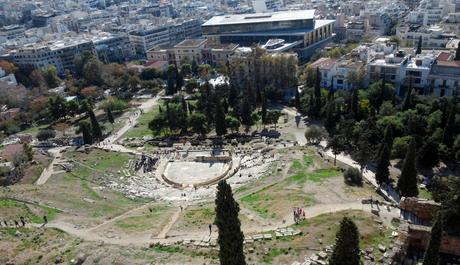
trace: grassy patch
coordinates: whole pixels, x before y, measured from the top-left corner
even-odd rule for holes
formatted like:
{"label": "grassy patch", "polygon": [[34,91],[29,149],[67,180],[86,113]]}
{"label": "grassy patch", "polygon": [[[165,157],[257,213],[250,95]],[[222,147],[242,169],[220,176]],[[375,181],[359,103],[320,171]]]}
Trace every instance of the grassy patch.
{"label": "grassy patch", "polygon": [[426,189],[419,189],[419,198],[427,199],[428,200],[432,200],[432,196],[431,192]]}
{"label": "grassy patch", "polygon": [[285,254],[285,255],[289,253],[289,250],[287,249],[283,249],[273,248],[265,255],[264,255],[263,259],[262,259],[264,263],[266,263],[271,264],[275,258],[283,254]]}
{"label": "grassy patch", "polygon": [[167,211],[170,207],[162,206],[152,208],[152,212],[146,214],[131,216],[125,218],[121,220],[115,221],[115,226],[116,226],[125,230],[136,232],[145,231],[160,225],[164,221],[160,219]]}
{"label": "grassy patch", "polygon": [[2,218],[3,218],[9,221],[14,220],[18,220],[19,222],[19,217],[23,217],[33,223],[43,223],[43,216],[46,215],[49,221],[53,220],[60,211],[50,207],[28,204],[8,199],[0,199],[0,211]]}
{"label": "grassy patch", "polygon": [[159,106],[163,106],[162,102],[158,102],[160,103],[151,110],[151,111],[141,114],[139,118],[138,117],[136,126],[123,135],[124,138],[140,138],[148,135],[152,135],[152,131],[148,128],[148,125],[153,118],[158,114],[159,110]]}

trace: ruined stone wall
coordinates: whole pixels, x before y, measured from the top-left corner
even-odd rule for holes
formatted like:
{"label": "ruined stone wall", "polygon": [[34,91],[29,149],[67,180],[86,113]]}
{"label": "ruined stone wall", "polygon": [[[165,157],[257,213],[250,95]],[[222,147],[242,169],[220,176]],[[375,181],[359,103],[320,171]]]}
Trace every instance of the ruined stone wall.
{"label": "ruined stone wall", "polygon": [[[417,247],[421,249],[426,249],[426,248],[431,237],[431,229],[430,227],[415,225],[409,225],[408,233],[407,238],[409,245],[412,246]],[[443,253],[460,256],[460,237],[456,236],[451,236],[444,233],[442,239],[441,245],[440,252]]]}
{"label": "ruined stone wall", "polygon": [[411,197],[402,197],[400,203],[400,209],[409,212],[421,219],[426,221],[430,221],[435,218],[437,214],[441,207],[441,204],[432,201]]}

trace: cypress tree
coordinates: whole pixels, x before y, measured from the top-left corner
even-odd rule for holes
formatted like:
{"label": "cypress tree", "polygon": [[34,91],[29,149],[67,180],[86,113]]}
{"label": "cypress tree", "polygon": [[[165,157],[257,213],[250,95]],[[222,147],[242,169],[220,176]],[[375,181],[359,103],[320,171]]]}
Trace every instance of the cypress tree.
{"label": "cypress tree", "polygon": [[442,142],[447,146],[452,146],[454,142],[455,132],[454,133],[455,119],[455,112],[453,108],[452,108],[447,118],[446,124],[445,127],[443,131],[443,137]]}
{"label": "cypress tree", "polygon": [[261,116],[262,122],[264,125],[267,124],[267,100],[265,94],[263,94],[262,97],[261,112]]}
{"label": "cypress tree", "polygon": [[390,150],[391,151],[393,143],[394,138],[393,133],[393,128],[391,124],[388,124],[385,129],[384,134],[384,140]]}
{"label": "cypress tree", "polygon": [[90,119],[91,125],[92,135],[93,141],[96,140],[101,140],[103,137],[102,130],[94,113],[91,107],[88,103],[84,103],[84,108],[86,108],[87,113]]}
{"label": "cypress tree", "polygon": [[417,176],[417,171],[415,163],[416,153],[416,148],[414,139],[411,139],[408,148],[404,161],[400,177],[399,177],[397,186],[401,195],[407,197],[418,197]]}
{"label": "cypress tree", "polygon": [[79,122],[79,128],[77,132],[82,134],[84,144],[92,144],[93,142],[93,137],[91,133],[91,125],[89,121],[87,120],[83,120]]}
{"label": "cypress tree", "polygon": [[438,213],[438,214],[434,223],[431,230],[431,237],[424,255],[423,264],[424,265],[438,265],[439,263],[439,259],[440,259],[439,255],[442,237],[443,227],[442,213]]}
{"label": "cypress tree", "polygon": [[351,111],[355,119],[358,119],[359,113],[359,102],[358,93],[358,89],[354,88],[352,92],[351,103]]}
{"label": "cypress tree", "polygon": [[219,256],[221,265],[246,265],[245,258],[243,251],[243,244],[244,236],[241,230],[241,225],[238,217],[239,209],[238,203],[234,200],[231,187],[225,180],[219,182],[217,188],[217,193],[215,201],[216,207],[216,211],[215,224],[217,225],[219,233],[217,241],[219,245]]}
{"label": "cypress tree", "polygon": [[359,233],[357,228],[353,221],[348,218],[349,217],[344,217],[340,224],[340,228],[336,236],[336,242],[331,256],[329,262],[330,265],[360,265],[360,258],[359,237]]}
{"label": "cypress tree", "polygon": [[434,142],[431,138],[429,138],[422,147],[419,152],[418,155],[417,159],[418,165],[428,169],[430,169],[439,164],[439,155],[438,144]]}
{"label": "cypress tree", "polygon": [[181,90],[183,85],[184,85],[184,82],[182,74],[180,73],[177,67],[175,67],[175,74],[174,72],[175,78],[175,90],[176,92]]}
{"label": "cypress tree", "polygon": [[219,136],[225,135],[227,132],[227,128],[225,119],[225,115],[222,104],[221,104],[220,100],[217,100],[215,118],[215,119],[216,134]]}
{"label": "cypress tree", "polygon": [[384,183],[388,183],[389,181],[389,176],[390,156],[390,150],[386,141],[383,145],[382,149],[380,151],[377,163],[377,166],[375,175],[377,183],[381,184]]}
{"label": "cypress tree", "polygon": [[315,86],[314,90],[315,104],[314,112],[317,117],[320,115],[321,109],[321,92],[320,87],[321,77],[319,69],[319,67],[317,67],[316,71]]}
{"label": "cypress tree", "polygon": [[114,122],[114,118],[110,108],[107,108],[107,117],[108,121],[112,124],[112,128],[113,130],[113,125],[115,121]]}
{"label": "cypress tree", "polygon": [[455,60],[460,60],[460,44],[459,42],[456,52]]}
{"label": "cypress tree", "polygon": [[419,39],[416,50],[416,55],[419,54],[421,54],[422,48],[422,36],[420,36]]}
{"label": "cypress tree", "polygon": [[413,77],[409,76],[409,85],[408,90],[406,94],[406,96],[403,103],[403,109],[404,111],[409,109],[411,108],[412,98],[412,89],[413,91],[412,82],[412,78]]}

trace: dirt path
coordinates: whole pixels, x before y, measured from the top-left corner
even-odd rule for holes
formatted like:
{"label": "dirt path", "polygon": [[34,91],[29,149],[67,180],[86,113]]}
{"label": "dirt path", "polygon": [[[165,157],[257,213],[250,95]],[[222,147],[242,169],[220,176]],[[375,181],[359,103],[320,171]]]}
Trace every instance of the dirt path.
{"label": "dirt path", "polygon": [[[162,229],[158,236],[152,237],[148,233],[140,235],[130,235],[126,234],[109,237],[102,235],[95,230],[126,216],[137,210],[147,207],[148,203],[138,208],[129,211],[121,215],[99,225],[88,229],[78,229],[72,224],[58,220],[53,221],[46,226],[60,229],[71,235],[81,238],[88,241],[100,241],[111,244],[124,245],[139,245],[144,246],[153,243],[176,243],[186,239],[193,240],[201,240],[208,237],[207,231],[191,231],[185,234],[167,237],[167,233],[179,218],[181,213],[180,209],[177,210],[166,225]],[[337,212],[347,210],[362,210],[368,212],[376,209],[367,204],[362,204],[361,201],[341,204],[330,204],[316,205],[304,208],[307,219],[315,217],[324,214]],[[282,221],[272,223],[268,220],[259,225],[252,225],[246,228],[242,231],[246,234],[262,233],[293,225],[294,221],[291,215],[286,215],[284,224]],[[399,209],[395,208],[389,208],[389,210],[385,207],[380,206],[380,214],[385,224],[389,225],[393,217],[399,217]],[[217,234],[213,233],[212,238],[216,238]],[[257,222],[261,222],[259,217]],[[40,225],[34,225],[36,228]]]}
{"label": "dirt path", "polygon": [[51,176],[57,172],[54,170],[54,166],[57,165],[60,160],[62,155],[61,151],[69,147],[56,147],[58,148],[53,148],[48,150],[48,151],[53,157],[53,159],[49,165],[42,172],[40,176],[35,183],[37,185],[42,185],[46,183]]}
{"label": "dirt path", "polygon": [[155,237],[153,238],[162,239],[166,238],[167,233],[170,231],[173,226],[177,221],[179,219],[180,215],[182,212],[186,207],[187,206],[180,208],[173,214],[173,215],[170,219],[170,220],[162,229],[159,234]]}

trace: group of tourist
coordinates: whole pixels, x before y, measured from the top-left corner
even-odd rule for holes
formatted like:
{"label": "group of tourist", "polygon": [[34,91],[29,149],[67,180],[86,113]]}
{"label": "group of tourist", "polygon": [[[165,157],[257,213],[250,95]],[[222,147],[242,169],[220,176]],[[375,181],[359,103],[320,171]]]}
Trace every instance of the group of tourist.
{"label": "group of tourist", "polygon": [[143,169],[143,173],[152,172],[154,169],[154,167],[158,160],[148,156],[144,155],[142,155],[140,160],[136,161],[135,166],[135,171],[139,171],[141,168]]}
{"label": "group of tourist", "polygon": [[[25,226],[27,222],[25,217],[21,216],[20,215],[19,220],[15,219],[9,221],[5,219],[4,218],[1,222],[0,220],[0,227],[14,227],[18,228],[21,227],[25,227]],[[43,224],[42,226],[46,225],[48,222],[47,215],[43,216]]]}
{"label": "group of tourist", "polygon": [[300,221],[305,219],[306,218],[305,216],[305,212],[302,208],[296,207],[295,208],[294,206],[293,211],[294,220],[296,224]]}

